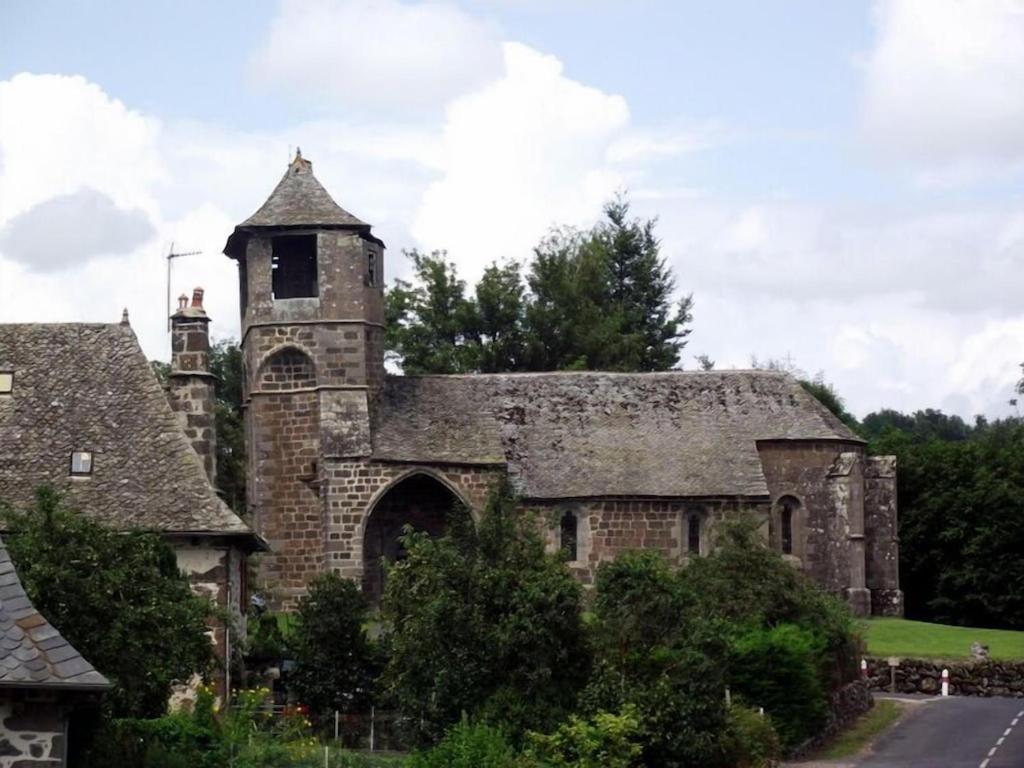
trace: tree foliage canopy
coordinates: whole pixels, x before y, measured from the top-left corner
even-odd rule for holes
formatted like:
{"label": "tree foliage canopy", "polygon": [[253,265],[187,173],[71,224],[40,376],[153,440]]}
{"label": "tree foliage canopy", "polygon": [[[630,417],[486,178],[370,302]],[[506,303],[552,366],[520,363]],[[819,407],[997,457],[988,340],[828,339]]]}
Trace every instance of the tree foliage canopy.
{"label": "tree foliage canopy", "polygon": [[989,423],[981,419],[973,426],[937,411],[924,411],[908,416],[891,412],[870,415],[864,422],[872,439],[872,451],[897,455],[899,471],[900,563],[907,615],[911,618],[971,626],[1024,629],[1024,527],[1024,423],[1019,417]]}
{"label": "tree foliage canopy", "polygon": [[628,201],[622,195],[605,205],[605,218],[590,230],[555,229],[537,246],[526,273],[515,263],[489,265],[471,295],[444,252],[407,252],[413,264],[414,280],[396,282],[387,294],[386,347],[407,373],[446,373],[532,371],[576,369],[646,371],[663,370],[676,366],[690,330],[692,297],[674,300],[675,284],[654,233],[656,221],[630,218]]}
{"label": "tree foliage canopy", "polygon": [[560,557],[546,554],[534,522],[519,510],[507,484],[503,484],[491,494],[482,519],[475,528],[468,514],[453,514],[446,535],[433,538],[410,531],[404,538],[407,556],[390,569],[383,604],[390,655],[383,683],[398,709],[421,727],[421,738],[435,740],[464,713],[519,734],[557,722],[570,710],[587,671],[587,655],[581,609],[581,588]]}
{"label": "tree foliage canopy", "polygon": [[723,695],[726,686],[754,707],[764,706],[789,747],[815,732],[823,721],[827,692],[855,675],[851,618],[846,607],[822,591],[765,545],[753,519],[741,518],[721,525],[713,552],[681,569],[672,569],[657,552],[626,553],[599,568],[594,599],[593,644],[595,655],[594,673],[583,697],[591,711],[619,711],[624,707],[636,708],[644,725],[643,764],[671,766],[713,766],[738,764],[729,737],[732,720]]}
{"label": "tree foliage canopy", "polygon": [[363,628],[370,608],[359,584],[332,573],[326,573],[312,582],[306,595],[300,600],[293,630],[288,641],[297,663],[291,679],[300,701],[310,706],[311,710],[323,720],[334,712],[361,712],[366,710],[371,702],[374,682],[379,671],[379,654]]}
{"label": "tree foliage canopy", "polygon": [[205,631],[212,607],[208,600],[194,596],[185,577],[179,572],[173,550],[154,533],[112,531],[62,507],[56,494],[48,488],[40,488],[34,509],[3,511],[8,530],[5,540],[26,591],[37,608],[87,660],[115,685],[104,701],[111,715],[121,717],[154,717],[164,713],[172,682],[188,680],[193,673],[206,671],[213,662],[213,647]]}

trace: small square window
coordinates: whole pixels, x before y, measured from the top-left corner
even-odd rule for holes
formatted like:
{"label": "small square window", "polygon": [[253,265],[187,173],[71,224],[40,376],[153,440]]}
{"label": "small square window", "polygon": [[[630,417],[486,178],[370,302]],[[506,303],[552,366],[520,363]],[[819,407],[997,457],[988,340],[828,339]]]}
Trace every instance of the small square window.
{"label": "small square window", "polygon": [[0,371],[0,394],[10,394],[13,390],[13,384],[14,376],[13,372],[4,372]]}
{"label": "small square window", "polygon": [[93,454],[89,451],[74,451],[71,455],[71,475],[76,476],[87,476],[92,474],[93,466]]}

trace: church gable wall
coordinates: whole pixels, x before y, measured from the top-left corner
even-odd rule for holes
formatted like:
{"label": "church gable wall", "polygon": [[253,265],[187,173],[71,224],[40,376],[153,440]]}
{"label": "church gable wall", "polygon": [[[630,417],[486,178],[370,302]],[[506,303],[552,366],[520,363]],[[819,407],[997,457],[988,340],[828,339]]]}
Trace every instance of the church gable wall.
{"label": "church gable wall", "polygon": [[855,489],[845,478],[837,482],[829,476],[841,452],[862,453],[863,449],[855,444],[795,442],[765,442],[758,445],[764,473],[773,505],[771,533],[773,546],[781,550],[779,509],[775,502],[786,496],[795,498],[800,504],[793,535],[801,540],[794,542],[794,557],[802,570],[829,591],[843,596],[850,585],[850,531],[849,508],[852,494],[863,493],[863,488]]}

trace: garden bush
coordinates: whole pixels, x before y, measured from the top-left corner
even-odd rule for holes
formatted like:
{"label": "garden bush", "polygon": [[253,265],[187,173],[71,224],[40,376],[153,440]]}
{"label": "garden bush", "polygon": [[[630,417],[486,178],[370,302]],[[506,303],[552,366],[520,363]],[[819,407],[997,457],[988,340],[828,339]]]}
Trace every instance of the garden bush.
{"label": "garden bush", "polygon": [[547,554],[535,520],[520,510],[506,480],[491,493],[481,521],[475,527],[468,514],[451,514],[447,534],[433,538],[421,533],[408,533],[403,540],[408,555],[389,570],[383,606],[389,657],[383,684],[393,705],[419,731],[411,735],[420,743],[433,743],[464,714],[502,728],[516,742],[529,730],[547,730],[567,716],[574,708],[578,692],[585,683],[590,658],[581,613],[581,587],[560,556]]}
{"label": "garden bush", "polygon": [[726,737],[726,751],[731,768],[770,768],[777,765],[782,755],[782,746],[774,727],[770,716],[760,713],[752,708],[735,704],[730,707]]}
{"label": "garden bush", "polygon": [[621,714],[599,712],[590,720],[574,715],[550,735],[532,733],[528,735],[528,744],[525,751],[526,759],[534,761],[546,768],[632,768],[638,765],[642,747],[639,742],[641,725],[639,716],[634,708],[628,706]]}
{"label": "garden bush", "polygon": [[641,727],[638,739],[642,746],[642,764],[668,767],[722,765],[724,750],[722,741],[727,715],[724,695],[727,648],[725,631],[713,617],[700,616],[692,609],[698,604],[684,579],[655,552],[626,554],[598,568],[592,630],[596,660],[593,674],[581,701],[588,712],[619,711],[631,706],[640,718]]}
{"label": "garden bush", "polygon": [[519,768],[518,755],[499,729],[483,724],[471,724],[465,720],[449,730],[446,736],[433,748],[414,754],[406,764],[407,768]]}
{"label": "garden bush", "polygon": [[820,672],[820,660],[822,656],[822,641],[811,632],[790,624],[784,624],[768,629],[757,629],[740,638],[734,645],[730,667],[733,690],[752,706],[763,707],[771,717],[784,747],[793,748],[820,730],[827,717],[827,693],[823,687]]}
{"label": "garden bush", "polygon": [[370,707],[375,682],[381,667],[379,651],[367,636],[364,627],[370,607],[359,585],[332,572],[313,579],[306,595],[300,599],[297,614],[288,641],[297,663],[289,681],[299,700],[308,706],[321,724],[330,719],[336,710],[343,713],[366,711]]}

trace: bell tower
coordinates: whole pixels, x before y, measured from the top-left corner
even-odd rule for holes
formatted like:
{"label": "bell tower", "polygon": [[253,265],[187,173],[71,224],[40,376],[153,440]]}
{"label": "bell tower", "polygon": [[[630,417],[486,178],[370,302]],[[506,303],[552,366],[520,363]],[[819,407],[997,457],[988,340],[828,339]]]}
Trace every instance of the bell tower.
{"label": "bell tower", "polygon": [[329,467],[333,463],[363,459],[370,455],[370,410],[384,379],[383,242],[374,236],[369,225],[341,208],[313,175],[312,164],[298,152],[279,183],[259,210],[235,228],[223,252],[238,262],[248,457],[248,507],[254,529],[266,539],[272,551],[260,560],[260,580],[273,586],[270,597],[276,608],[290,608],[310,579],[325,568],[328,532]]}

